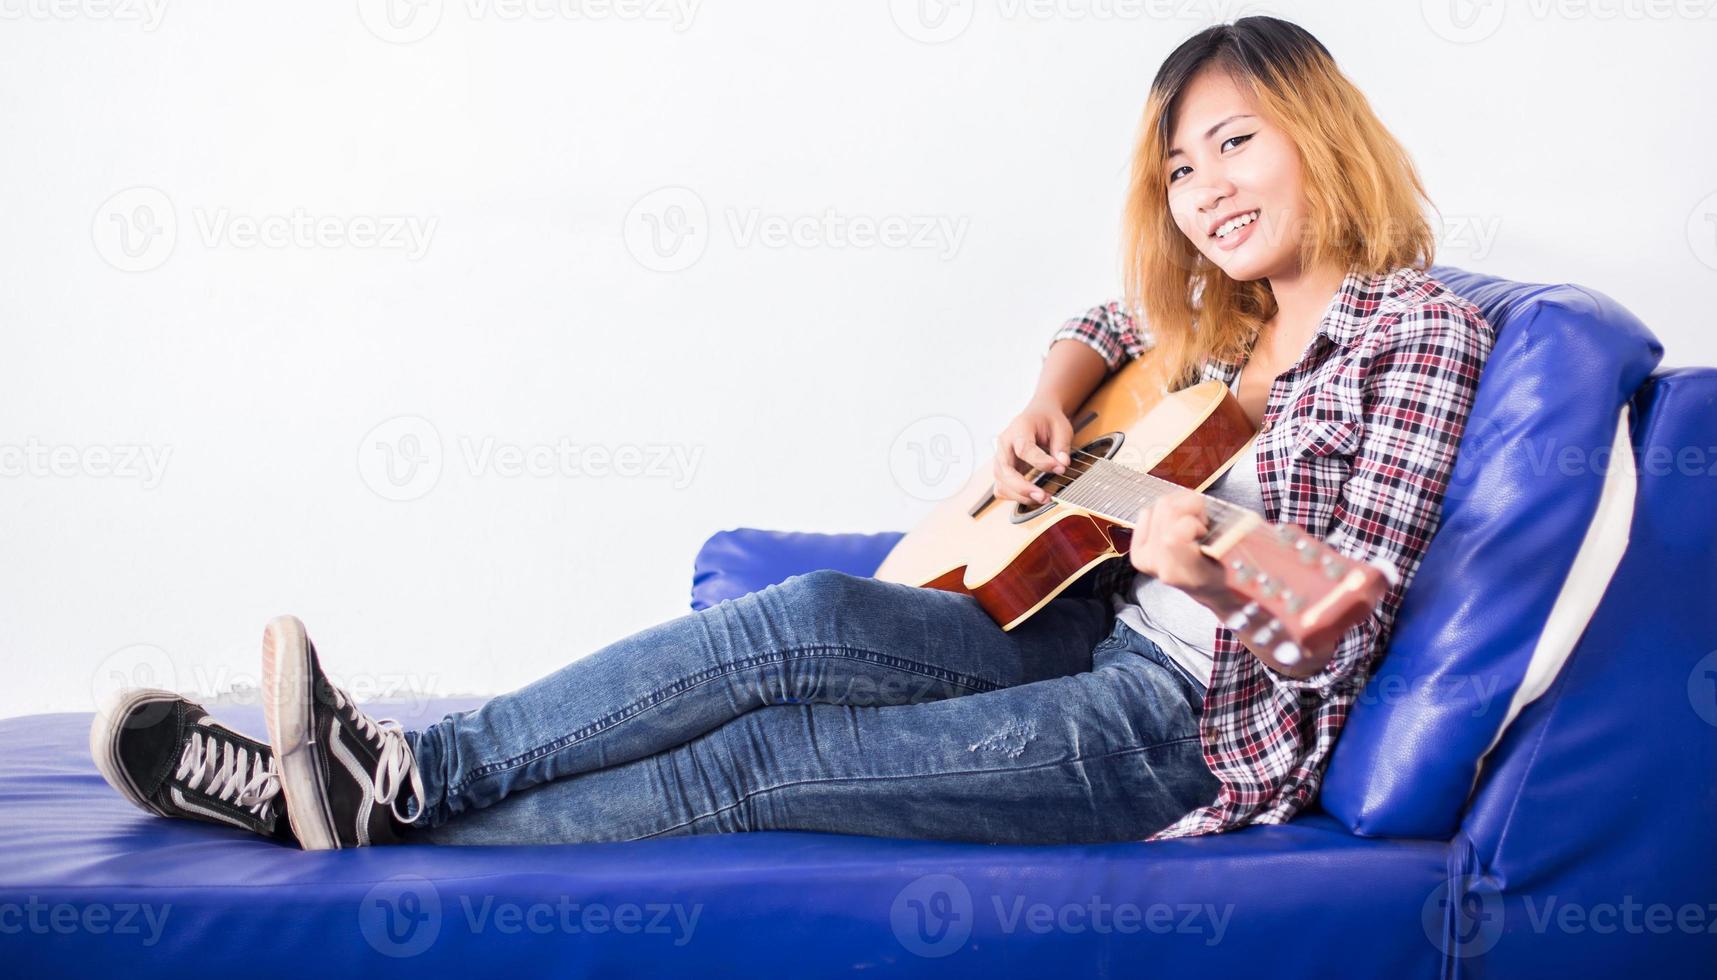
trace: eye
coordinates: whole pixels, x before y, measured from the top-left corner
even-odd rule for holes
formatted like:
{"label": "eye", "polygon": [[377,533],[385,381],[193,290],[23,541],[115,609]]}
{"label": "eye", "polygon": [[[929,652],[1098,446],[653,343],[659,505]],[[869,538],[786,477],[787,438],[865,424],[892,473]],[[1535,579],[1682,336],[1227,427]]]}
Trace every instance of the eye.
{"label": "eye", "polygon": [[[1233,136],[1223,141],[1219,148],[1226,149],[1230,143],[1235,143],[1237,147],[1241,142],[1249,141],[1256,133],[1251,134],[1242,134]],[[1171,171],[1166,180],[1171,183],[1177,179],[1181,171],[1191,169],[1183,165],[1183,166]]]}

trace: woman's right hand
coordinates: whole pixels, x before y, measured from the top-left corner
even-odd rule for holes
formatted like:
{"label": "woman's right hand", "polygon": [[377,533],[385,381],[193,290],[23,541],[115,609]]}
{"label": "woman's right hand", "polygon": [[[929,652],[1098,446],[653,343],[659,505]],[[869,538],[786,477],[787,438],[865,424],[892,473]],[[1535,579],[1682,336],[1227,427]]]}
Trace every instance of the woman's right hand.
{"label": "woman's right hand", "polygon": [[1048,495],[1023,475],[1022,464],[1047,472],[1064,473],[1070,461],[1069,451],[1072,435],[1071,421],[1060,407],[1046,400],[1033,400],[1000,434],[994,464],[996,495],[1002,499],[1028,504],[1048,502]]}

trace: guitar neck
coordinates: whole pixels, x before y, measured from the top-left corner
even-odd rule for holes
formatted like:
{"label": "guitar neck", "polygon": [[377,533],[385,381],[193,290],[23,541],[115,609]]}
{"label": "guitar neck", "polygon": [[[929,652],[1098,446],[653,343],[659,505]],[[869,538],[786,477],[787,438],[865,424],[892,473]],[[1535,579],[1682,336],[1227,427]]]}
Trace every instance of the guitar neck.
{"label": "guitar neck", "polygon": [[1087,459],[1074,458],[1074,466],[1085,465],[1075,476],[1070,466],[1071,481],[1051,496],[1055,501],[1087,511],[1124,526],[1133,527],[1141,510],[1179,493],[1193,492],[1204,499],[1209,532],[1202,542],[1207,552],[1220,557],[1224,544],[1265,521],[1263,515],[1212,496],[1130,468],[1105,458],[1092,456]]}

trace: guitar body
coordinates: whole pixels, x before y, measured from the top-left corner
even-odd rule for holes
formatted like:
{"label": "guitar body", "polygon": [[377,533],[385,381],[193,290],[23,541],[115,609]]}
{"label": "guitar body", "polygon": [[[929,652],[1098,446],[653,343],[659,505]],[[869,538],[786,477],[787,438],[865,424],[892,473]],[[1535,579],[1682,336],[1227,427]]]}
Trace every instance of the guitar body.
{"label": "guitar body", "polygon": [[[981,465],[962,489],[941,504],[895,546],[875,574],[878,579],[972,595],[1003,629],[1013,629],[1096,565],[1129,551],[1132,526],[1053,499],[1043,505],[1025,505],[992,497],[993,472]],[[1166,392],[1155,361],[1138,357],[1110,376],[1072,418],[1074,460],[1081,451],[1201,493],[1240,455],[1256,432],[1229,388],[1212,380],[1175,392]],[[1055,474],[1030,473],[1040,485]]]}

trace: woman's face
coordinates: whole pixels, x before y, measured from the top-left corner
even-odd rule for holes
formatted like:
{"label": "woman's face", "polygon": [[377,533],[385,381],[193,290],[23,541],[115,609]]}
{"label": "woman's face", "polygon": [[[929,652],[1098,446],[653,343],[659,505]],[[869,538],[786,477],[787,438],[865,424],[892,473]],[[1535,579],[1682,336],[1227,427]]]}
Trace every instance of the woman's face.
{"label": "woman's face", "polygon": [[1248,281],[1290,274],[1298,270],[1300,237],[1306,214],[1299,153],[1287,136],[1262,116],[1246,93],[1223,70],[1207,68],[1197,73],[1182,94],[1171,135],[1166,173],[1168,201],[1175,223],[1201,253],[1234,280]]}

